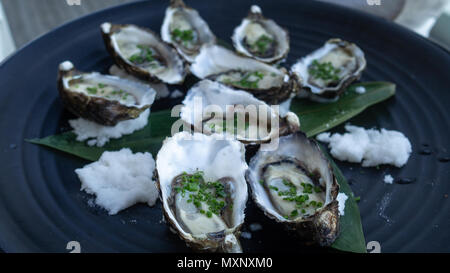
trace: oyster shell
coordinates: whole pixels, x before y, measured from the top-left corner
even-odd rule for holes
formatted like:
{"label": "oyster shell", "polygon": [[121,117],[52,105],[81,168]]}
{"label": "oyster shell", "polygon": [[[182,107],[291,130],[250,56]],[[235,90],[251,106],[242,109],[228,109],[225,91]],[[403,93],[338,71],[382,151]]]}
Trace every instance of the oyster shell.
{"label": "oyster shell", "polygon": [[173,45],[184,58],[189,62],[193,62],[195,58],[198,54],[203,44],[213,44],[216,42],[216,38],[210,29],[207,23],[202,19],[197,11],[191,8],[186,6],[182,0],[171,0],[170,6],[166,10],[165,17],[161,29],[161,37],[163,41]]}
{"label": "oyster shell", "polygon": [[201,50],[200,53],[192,64],[190,70],[197,77],[201,79],[209,79],[220,82],[236,89],[248,91],[258,98],[272,104],[278,104],[290,98],[296,90],[295,82],[290,79],[288,72],[284,69],[279,69],[275,67],[255,60],[247,57],[242,57],[227,49],[216,45],[204,45]]}
{"label": "oyster shell", "polygon": [[326,159],[315,141],[309,139],[300,131],[280,137],[278,149],[274,151],[258,151],[250,161],[246,176],[252,190],[254,200],[269,218],[284,224],[288,229],[297,231],[301,238],[307,243],[313,243],[323,246],[328,246],[334,241],[338,234],[339,224],[338,204],[337,197],[339,189],[336,179],[327,159]]}
{"label": "oyster shell", "polygon": [[276,109],[257,99],[250,94],[244,91],[231,89],[227,86],[220,83],[209,80],[202,80],[191,88],[188,92],[183,102],[180,115],[181,119],[187,124],[193,127],[195,131],[211,134],[216,133],[227,134],[246,144],[250,143],[254,144],[266,142],[278,137],[280,133],[296,129],[300,126],[298,119],[292,118],[293,113],[282,113],[286,116],[290,118],[280,118],[280,112],[285,110]]}
{"label": "oyster shell", "polygon": [[272,63],[285,59],[289,51],[289,36],[288,31],[279,26],[276,22],[263,16],[259,6],[253,4],[247,17],[243,19],[240,25],[235,28],[232,38],[233,44],[236,50],[240,53],[266,63]]}
{"label": "oyster shell", "polygon": [[65,61],[59,65],[58,80],[58,87],[60,96],[65,106],[69,111],[78,116],[106,126],[113,126],[122,121],[137,118],[140,114],[151,106],[154,101],[156,93],[150,86],[132,81],[126,80],[115,76],[103,75],[97,72],[86,73],[78,71],[71,62]]}
{"label": "oyster shell", "polygon": [[157,83],[154,83],[142,80],[134,76],[127,73],[127,72],[115,65],[113,65],[108,69],[109,74],[125,79],[132,81],[135,81],[143,84],[147,84],[153,89],[156,91],[156,100],[168,97],[170,94],[170,92],[166,84],[161,82]]}
{"label": "oyster shell", "polygon": [[123,69],[128,73],[139,78],[153,82],[164,82],[170,84],[179,84],[183,82],[187,73],[187,69],[181,57],[177,54],[176,50],[161,41],[157,34],[153,33],[151,30],[133,25],[122,25],[107,23],[103,23],[101,26],[102,33],[106,48],[114,60],[117,66]]}
{"label": "oyster shell", "polygon": [[191,134],[187,132],[181,132],[165,140],[157,156],[156,165],[159,185],[165,218],[181,238],[190,246],[197,250],[215,252],[242,252],[239,240],[239,230],[244,221],[245,216],[244,212],[248,194],[245,178],[245,172],[248,167],[244,159],[244,147],[240,142],[233,140],[225,140],[221,135],[214,135],[208,136],[197,133]]}
{"label": "oyster shell", "polygon": [[314,100],[319,101],[333,101],[338,99],[340,94],[345,90],[348,85],[361,77],[362,73],[366,66],[366,62],[363,51],[355,44],[335,38],[327,41],[324,46],[313,52],[300,60],[292,66],[291,71],[301,82],[302,87],[298,95],[301,97],[309,97]]}

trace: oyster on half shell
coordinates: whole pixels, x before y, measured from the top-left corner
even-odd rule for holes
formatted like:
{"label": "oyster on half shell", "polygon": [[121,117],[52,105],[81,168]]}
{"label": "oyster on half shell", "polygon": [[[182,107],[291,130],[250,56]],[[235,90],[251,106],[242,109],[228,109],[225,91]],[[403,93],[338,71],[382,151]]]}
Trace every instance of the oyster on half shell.
{"label": "oyster on half shell", "polygon": [[253,94],[254,96],[271,104],[278,104],[291,98],[296,90],[296,82],[291,79],[287,71],[283,68],[279,69],[275,67],[247,57],[240,56],[229,50],[217,45],[206,45],[201,48],[200,54],[195,59],[190,68],[191,72],[197,77],[201,79],[208,79],[223,83],[235,89],[244,90]]}
{"label": "oyster on half shell", "polygon": [[203,44],[213,44],[216,42],[216,38],[210,29],[207,23],[202,19],[197,11],[185,5],[182,0],[171,0],[170,6],[166,10],[165,17],[161,29],[161,37],[163,41],[173,45],[184,58],[189,62],[193,62],[194,59],[198,54]]}
{"label": "oyster on half shell", "polygon": [[58,87],[60,96],[66,109],[79,117],[90,120],[102,125],[113,126],[122,121],[137,118],[142,112],[151,107],[154,101],[157,92],[147,85],[113,76],[107,75],[103,75],[97,72],[90,73],[78,71],[71,62],[65,61],[59,65],[58,80]]}
{"label": "oyster on half shell", "polygon": [[240,25],[235,28],[232,38],[233,44],[235,48],[239,53],[266,63],[272,63],[285,59],[289,51],[289,36],[287,31],[281,27],[274,21],[263,16],[259,6],[253,5],[247,17],[243,19]]}
{"label": "oyster on half shell", "polygon": [[162,82],[170,84],[179,84],[183,82],[187,73],[187,69],[182,59],[178,54],[175,49],[164,43],[157,35],[148,29],[129,24],[123,25],[107,23],[102,23],[101,28],[103,37],[106,48],[114,60],[117,66],[124,70],[128,73],[139,78],[153,82]]}
{"label": "oyster on half shell", "polygon": [[223,84],[209,80],[202,80],[191,88],[188,92],[184,100],[180,115],[181,119],[188,125],[193,127],[195,131],[211,134],[215,133],[231,135],[238,140],[246,144],[257,144],[267,142],[274,138],[289,131],[298,129],[300,125],[298,118],[294,113],[288,112],[284,109],[279,109],[269,106],[263,101],[259,100],[247,92],[233,89]]}
{"label": "oyster on half shell", "polygon": [[355,44],[335,38],[327,41],[324,46],[318,49],[300,60],[292,66],[291,70],[292,74],[297,76],[296,79],[300,80],[302,88],[299,91],[298,95],[301,97],[308,97],[314,100],[321,102],[333,101],[338,99],[340,94],[354,81],[360,78],[364,69],[366,68],[366,62],[363,51]]}
{"label": "oyster on half shell", "polygon": [[158,180],[165,218],[177,234],[190,246],[197,250],[213,252],[242,252],[239,240],[240,228],[244,221],[245,216],[244,212],[248,195],[245,174],[247,167],[244,157],[244,145],[234,140],[226,140],[220,135],[213,135],[209,136],[197,133],[191,134],[187,132],[181,132],[165,140],[157,156],[156,165]]}
{"label": "oyster on half shell", "polygon": [[328,246],[332,244],[338,235],[339,225],[339,217],[337,196],[339,191],[339,186],[329,163],[314,140],[310,140],[300,131],[280,137],[278,148],[274,151],[258,151],[250,161],[246,176],[252,190],[253,199],[269,218],[284,224],[290,230],[297,231],[301,239],[308,243],[317,244],[321,246]]}

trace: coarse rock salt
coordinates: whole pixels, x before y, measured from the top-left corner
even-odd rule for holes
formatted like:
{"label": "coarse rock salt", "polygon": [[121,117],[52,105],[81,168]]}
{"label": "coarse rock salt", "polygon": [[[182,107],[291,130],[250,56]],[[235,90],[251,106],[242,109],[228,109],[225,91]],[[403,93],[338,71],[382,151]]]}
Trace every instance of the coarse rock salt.
{"label": "coarse rock salt", "polygon": [[339,193],[337,197],[339,213],[341,216],[345,215],[345,204],[348,197],[345,193]]}
{"label": "coarse rock salt", "polygon": [[73,131],[76,135],[76,141],[83,141],[87,140],[87,144],[90,146],[94,146],[101,147],[103,146],[112,139],[116,139],[120,138],[124,135],[132,134],[134,132],[143,128],[147,125],[150,113],[150,109],[147,109],[143,112],[142,112],[138,118],[134,119],[127,120],[119,122],[114,126],[106,126],[98,124],[92,121],[81,118],[70,120],[69,121],[70,126],[74,129]]}
{"label": "coarse rock salt", "polygon": [[139,153],[133,154],[130,149],[125,148],[121,150],[113,152],[104,152],[98,161],[87,165],[82,168],[74,170],[81,182],[81,189],[96,196],[95,200],[95,204],[107,210],[110,215],[116,214],[120,211],[140,202],[146,203],[150,206],[154,206],[159,194],[155,182],[152,178],[155,167],[155,161],[150,153]]}
{"label": "coarse rock salt", "polygon": [[381,164],[389,164],[398,167],[404,166],[408,160],[412,151],[411,143],[405,135],[397,131],[383,129],[379,130],[371,129],[365,129],[361,127],[346,125],[347,133],[343,134],[336,133],[332,135],[329,133],[322,133],[317,136],[317,140],[327,143],[330,149],[331,155],[335,158],[342,161],[347,161],[355,163],[362,163],[362,167],[368,167],[377,166]]}
{"label": "coarse rock salt", "polygon": [[394,179],[393,178],[390,174],[388,174],[384,176],[384,182],[387,184],[393,184]]}
{"label": "coarse rock salt", "polygon": [[262,225],[258,223],[253,223],[249,225],[250,230],[253,232],[257,231],[262,230]]}
{"label": "coarse rock salt", "polygon": [[359,94],[364,94],[366,92],[366,88],[363,86],[359,86],[355,88],[355,91]]}

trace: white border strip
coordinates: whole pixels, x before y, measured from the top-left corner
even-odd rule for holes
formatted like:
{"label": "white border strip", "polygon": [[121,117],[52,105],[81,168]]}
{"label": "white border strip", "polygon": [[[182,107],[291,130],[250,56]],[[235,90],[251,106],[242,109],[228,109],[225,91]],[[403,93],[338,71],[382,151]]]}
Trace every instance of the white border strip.
{"label": "white border strip", "polygon": [[0,2],[0,61],[1,61],[10,54],[15,51],[16,47],[11,35],[10,29],[3,8],[1,0]]}

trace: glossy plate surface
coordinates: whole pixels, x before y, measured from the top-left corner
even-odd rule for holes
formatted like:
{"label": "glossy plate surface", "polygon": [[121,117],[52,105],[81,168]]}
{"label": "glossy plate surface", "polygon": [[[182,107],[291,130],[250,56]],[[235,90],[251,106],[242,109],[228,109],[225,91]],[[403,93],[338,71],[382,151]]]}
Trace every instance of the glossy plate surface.
{"label": "glossy plate surface", "polygon": [[[102,22],[132,23],[148,27],[159,32],[168,0],[138,2],[98,12],[65,25],[32,42],[0,65],[0,247],[7,252],[68,252],[65,247],[69,241],[80,241],[83,252],[182,252],[191,251],[163,224],[160,203],[154,208],[138,205],[113,216],[88,205],[92,196],[80,191],[80,183],[73,170],[88,162],[66,154],[24,142],[26,138],[44,137],[64,130],[70,115],[63,110],[56,88],[57,65],[68,58],[82,71],[96,70],[106,72],[112,61],[104,48],[99,28]],[[362,197],[359,203],[366,241],[379,241],[382,252],[450,252],[450,201],[447,197],[450,192],[450,153],[449,85],[450,58],[448,52],[407,30],[382,20],[351,10],[319,2],[282,0],[278,1],[258,1],[265,15],[289,30],[291,41],[291,50],[287,61],[288,65],[320,46],[330,37],[337,37],[357,43],[366,53],[368,67],[363,76],[362,81],[386,80],[397,84],[397,93],[394,97],[367,110],[350,122],[355,125],[399,130],[409,138],[413,146],[413,153],[406,166],[399,169],[394,167],[362,168],[355,164],[338,163],[351,184],[356,196]],[[245,252],[324,251],[320,249],[302,248],[290,237],[283,235],[283,228],[269,220],[249,201],[244,232],[249,230],[248,225],[256,222],[262,224],[263,230],[252,232],[252,240],[241,239]],[[219,38],[230,43],[233,28],[238,25],[254,1],[240,0],[214,1],[191,1],[187,4],[197,9]],[[382,182],[385,174],[390,174],[395,178],[411,178],[413,183],[388,185]],[[177,101],[159,101],[153,110],[165,108]],[[343,131],[343,126],[332,131]]]}

